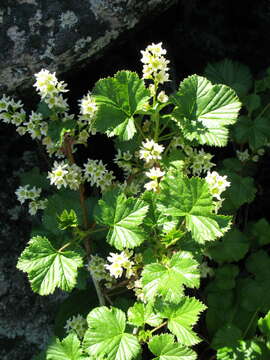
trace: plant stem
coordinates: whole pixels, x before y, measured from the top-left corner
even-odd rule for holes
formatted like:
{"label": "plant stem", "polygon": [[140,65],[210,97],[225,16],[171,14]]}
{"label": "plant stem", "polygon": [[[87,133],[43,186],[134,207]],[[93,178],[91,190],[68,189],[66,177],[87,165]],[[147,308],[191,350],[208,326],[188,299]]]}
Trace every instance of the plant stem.
{"label": "plant stem", "polygon": [[269,102],[259,114],[257,117],[259,117],[257,118],[261,117],[270,106],[270,104]]}
{"label": "plant stem", "polygon": [[[85,204],[85,199],[84,192],[85,194],[85,189],[83,184],[80,184],[79,190],[80,202],[82,210],[83,216],[83,225],[85,230],[89,229],[88,214],[87,208]],[[71,164],[76,164],[74,157],[72,153],[72,138],[70,137],[65,137],[64,144],[64,152],[66,155]],[[89,255],[91,251],[90,244],[87,238],[86,238],[84,242],[85,247],[87,254],[88,255]]]}
{"label": "plant stem", "polygon": [[95,288],[98,298],[100,306],[104,306],[106,303],[105,304],[105,299],[103,295],[100,287],[98,282],[95,277],[92,271],[90,269],[90,272]]}
{"label": "plant stem", "polygon": [[67,243],[61,247],[58,251],[60,252],[64,250],[66,248],[71,245],[71,242],[69,242]]}
{"label": "plant stem", "polygon": [[167,324],[167,321],[164,322],[152,330],[151,329],[151,334],[159,329],[163,327]]}

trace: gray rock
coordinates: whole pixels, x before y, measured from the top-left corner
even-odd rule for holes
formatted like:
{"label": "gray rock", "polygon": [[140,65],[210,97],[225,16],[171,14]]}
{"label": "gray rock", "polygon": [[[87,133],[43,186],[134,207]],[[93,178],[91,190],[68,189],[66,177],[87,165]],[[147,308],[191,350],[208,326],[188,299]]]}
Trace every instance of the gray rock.
{"label": "gray rock", "polygon": [[18,88],[28,88],[34,74],[44,68],[61,74],[81,65],[94,56],[98,56],[105,47],[114,43],[126,31],[134,28],[141,22],[161,13],[178,1],[176,0],[83,0],[78,1],[70,0],[1,0],[0,8],[0,93],[11,92]]}

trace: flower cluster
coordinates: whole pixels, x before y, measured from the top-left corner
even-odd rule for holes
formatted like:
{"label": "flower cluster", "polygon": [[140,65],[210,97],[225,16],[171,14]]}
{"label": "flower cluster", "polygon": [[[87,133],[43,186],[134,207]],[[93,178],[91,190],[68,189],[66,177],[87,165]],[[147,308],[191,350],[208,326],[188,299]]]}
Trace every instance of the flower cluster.
{"label": "flower cluster", "polygon": [[132,162],[131,164],[132,154],[131,155],[130,151],[122,152],[119,148],[118,151],[114,159],[114,163],[116,163],[123,171],[125,176],[127,177],[130,175],[132,168]]}
{"label": "flower cluster", "polygon": [[86,164],[84,164],[84,176],[85,180],[90,182],[91,186],[95,186],[100,187],[101,191],[103,192],[105,191],[111,186],[112,182],[115,178],[112,171],[108,171],[105,166],[101,160],[97,160],[89,159],[88,160]]}
{"label": "flower cluster", "polygon": [[83,182],[82,171],[80,167],[75,164],[70,165],[63,161],[59,162],[55,161],[53,167],[52,171],[48,173],[48,178],[50,181],[51,185],[55,185],[59,190],[62,186],[67,187],[73,190],[77,190],[82,182]]}
{"label": "flower cluster", "polygon": [[210,170],[215,164],[211,162],[213,155],[209,153],[207,153],[202,149],[198,151],[197,149],[193,149],[193,151],[191,155],[190,153],[189,159],[191,163],[190,167],[194,176],[198,176],[202,174],[203,173],[210,171]]}
{"label": "flower cluster", "polygon": [[152,180],[144,185],[144,186],[147,190],[151,191],[152,190],[156,192],[158,188],[159,184],[159,182],[161,179],[165,174],[165,172],[160,170],[160,168],[154,167],[147,172],[146,171],[146,176]]}
{"label": "flower cluster", "polygon": [[47,199],[39,199],[42,189],[36,187],[30,188],[30,184],[25,186],[21,186],[17,189],[15,193],[19,202],[20,202],[22,205],[25,201],[30,200],[29,205],[29,212],[32,216],[36,214],[38,210],[44,210],[46,207],[47,203]]}
{"label": "flower cluster", "polygon": [[112,264],[106,264],[105,267],[110,273],[112,277],[118,278],[122,276],[124,270],[126,270],[126,277],[129,278],[133,275],[135,274],[133,267],[134,263],[134,262],[130,260],[130,258],[133,254],[133,252],[132,251],[124,250],[126,251],[122,251],[120,254],[114,253],[110,253],[110,256],[107,257],[107,260]]}
{"label": "flower cluster", "polygon": [[168,67],[169,61],[162,55],[166,55],[166,50],[162,48],[162,42],[157,44],[152,44],[148,46],[145,51],[141,51],[142,55],[141,61],[144,65],[143,66],[143,79],[150,79],[154,81],[156,85],[169,81]]}
{"label": "flower cluster", "polygon": [[68,110],[68,105],[66,101],[63,97],[61,93],[69,91],[66,88],[67,85],[62,81],[58,81],[54,73],[50,73],[47,69],[42,69],[40,72],[35,74],[36,81],[34,86],[44,102],[47,104],[50,109],[56,107],[64,111]]}
{"label": "flower cluster", "polygon": [[91,255],[90,259],[87,266],[88,271],[90,271],[91,275],[92,276],[98,281],[105,281],[105,284],[104,284],[106,288],[111,288],[114,282],[114,281],[108,272],[105,268],[106,263],[104,259],[101,257],[97,255]]}
{"label": "flower cluster", "polygon": [[208,172],[206,177],[205,179],[208,184],[210,192],[214,198],[215,197],[217,200],[221,200],[220,196],[222,192],[223,192],[227,189],[226,188],[230,186],[230,182],[227,181],[227,176],[221,176],[215,171],[211,172]]}
{"label": "flower cluster", "polygon": [[80,339],[82,339],[83,338],[88,327],[86,319],[84,318],[79,314],[80,315],[75,316],[75,315],[67,320],[65,325],[64,327],[67,333],[74,332],[75,332]]}
{"label": "flower cluster", "polygon": [[24,122],[26,118],[26,114],[22,107],[23,107],[23,105],[20,100],[16,102],[15,100],[10,98],[9,96],[3,95],[3,96],[0,100],[0,118],[3,122],[8,124],[12,124],[18,127]]}
{"label": "flower cluster", "polygon": [[132,179],[134,180],[130,182],[126,181],[117,184],[119,188],[123,192],[127,195],[130,196],[132,196],[137,195],[140,191],[142,187],[143,178],[139,177],[141,178],[136,177],[138,178]]}
{"label": "flower cluster", "polygon": [[139,158],[144,160],[146,163],[151,164],[156,160],[160,160],[161,158],[161,154],[164,150],[164,146],[160,145],[153,140],[149,140],[147,138],[145,142],[142,142],[142,146],[139,151]]}
{"label": "flower cluster", "polygon": [[86,96],[85,96],[79,101],[80,105],[80,112],[82,116],[81,119],[84,120],[91,121],[95,116],[98,108],[94,98],[93,97],[89,92]]}
{"label": "flower cluster", "polygon": [[243,151],[236,151],[237,158],[242,162],[244,162],[250,160],[256,162],[260,161],[259,160],[259,157],[264,155],[265,151],[263,148],[257,150],[256,154],[249,154],[249,153],[248,149],[247,149]]}

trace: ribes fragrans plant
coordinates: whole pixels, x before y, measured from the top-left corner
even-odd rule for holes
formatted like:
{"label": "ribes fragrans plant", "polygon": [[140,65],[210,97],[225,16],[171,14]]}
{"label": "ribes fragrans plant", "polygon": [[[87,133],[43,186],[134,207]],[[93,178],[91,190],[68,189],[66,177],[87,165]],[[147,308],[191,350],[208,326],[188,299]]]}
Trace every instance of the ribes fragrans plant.
{"label": "ribes fragrans plant", "polygon": [[[213,84],[204,77],[193,75],[181,81],[177,92],[168,96],[160,87],[169,80],[169,62],[165,57],[166,52],[160,44],[152,44],[142,51],[143,79],[133,72],[121,71],[114,76],[99,80],[91,92],[81,99],[79,116],[70,114],[68,105],[63,95],[66,91],[66,84],[58,81],[55,75],[43,69],[36,76],[35,86],[42,100],[36,111],[26,115],[21,103],[4,96],[0,102],[1,118],[4,122],[14,124],[21,135],[29,133],[32,138],[42,142],[53,162],[48,174],[42,174],[36,169],[22,176],[22,184],[16,192],[20,203],[28,202],[30,214],[37,216],[31,239],[19,259],[17,268],[27,273],[32,289],[40,295],[51,294],[58,288],[71,293],[72,303],[78,311],[62,325],[61,333],[64,326],[67,334],[54,339],[40,359],[93,359],[126,360],[137,359],[149,350],[155,359],[196,359],[197,355],[191,347],[202,340],[193,328],[205,306],[194,294],[200,284],[201,264],[209,243],[221,238],[231,226],[232,216],[219,214],[223,199],[221,195],[231,183],[213,169],[212,155],[204,151],[203,145],[220,147],[227,145],[229,126],[236,122],[241,105],[236,92],[227,85]],[[122,169],[125,180],[120,183],[101,160],[88,159],[82,164],[75,151],[80,146],[91,146],[91,139],[97,131],[114,138],[117,154],[114,161]],[[85,291],[86,301],[79,292]],[[99,300],[95,303],[95,291]]]}

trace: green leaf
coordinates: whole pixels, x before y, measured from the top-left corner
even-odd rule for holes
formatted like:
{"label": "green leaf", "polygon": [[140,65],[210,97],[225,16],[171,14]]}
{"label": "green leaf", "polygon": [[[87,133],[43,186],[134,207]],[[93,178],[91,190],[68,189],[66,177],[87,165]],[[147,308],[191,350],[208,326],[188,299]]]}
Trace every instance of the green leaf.
{"label": "green leaf", "polygon": [[226,290],[233,289],[235,286],[235,279],[239,272],[239,268],[235,265],[225,265],[217,268],[215,272],[215,283],[218,289],[221,290]]}
{"label": "green leaf", "polygon": [[165,303],[161,301],[157,303],[156,307],[158,312],[161,316],[168,318],[168,328],[178,339],[179,343],[183,344],[187,346],[191,346],[200,342],[200,339],[192,329],[192,328],[198,320],[200,313],[206,309],[206,306],[194,297],[184,297],[179,304],[175,304]]}
{"label": "green leaf", "polygon": [[52,111],[44,101],[42,101],[38,104],[37,108],[37,112],[41,114],[42,114],[43,118],[45,119],[49,118],[52,113]]}
{"label": "green leaf", "polygon": [[270,310],[269,310],[265,317],[258,320],[258,326],[261,332],[264,336],[266,336],[268,342],[270,342]]}
{"label": "green leaf", "polygon": [[159,197],[161,203],[164,207],[164,214],[183,217],[185,218],[187,229],[192,233],[193,239],[199,243],[204,243],[207,241],[212,241],[221,236],[228,230],[230,224],[231,218],[228,216],[217,215],[213,213],[213,202],[212,197],[209,191],[208,185],[204,179],[194,177],[192,178],[183,177],[180,173],[175,173],[174,176],[167,176],[161,183],[161,191]]}
{"label": "green leaf", "polygon": [[146,299],[151,300],[157,296],[161,296],[165,299],[163,300],[177,303],[180,301],[183,294],[183,285],[193,288],[199,286],[199,278],[200,278],[198,266],[199,265],[196,260],[194,260],[191,254],[186,252],[182,252],[180,253],[175,253],[167,264],[165,265],[158,263],[153,263],[145,266],[142,275],[143,290],[145,294]]}
{"label": "green leaf", "polygon": [[130,197],[129,199],[123,194],[119,194],[119,192],[114,190],[105,194],[102,200],[99,200],[98,206],[95,212],[95,216],[97,223],[109,226],[109,231],[107,235],[107,240],[109,244],[120,250],[127,248],[133,248],[140,245],[145,239],[145,234],[140,227],[147,212],[148,207],[144,201]]}
{"label": "green leaf", "polygon": [[46,360],[83,360],[82,351],[80,346],[80,342],[75,334],[69,334],[66,338],[61,341],[58,338],[54,339],[53,343],[49,345],[46,355],[47,355]]}
{"label": "green leaf", "polygon": [[145,89],[144,81],[140,79],[136,73],[128,71],[120,71],[113,77],[99,80],[94,87],[93,93],[95,96],[95,100],[98,105],[98,110],[95,121],[95,126],[98,131],[103,132],[107,132],[111,135],[119,135],[122,140],[128,140],[132,138],[136,131],[133,116],[141,110],[150,97],[149,90]]}
{"label": "green leaf", "polygon": [[40,173],[40,169],[36,167],[34,167],[34,168],[27,172],[20,174],[20,182],[22,186],[29,184],[31,188],[32,187],[34,186],[42,188],[44,190],[45,190],[49,189],[50,185],[50,183],[48,179],[47,178],[47,174],[43,173]]}
{"label": "green leaf", "polygon": [[241,260],[245,256],[248,251],[249,247],[249,242],[246,236],[236,228],[233,229],[226,233],[222,240],[218,242],[212,247],[208,248],[207,251],[211,258],[220,263],[225,262],[232,262]]}
{"label": "green leaf", "polygon": [[231,172],[226,172],[227,177],[228,175],[228,180],[231,184],[230,185],[223,194],[225,201],[224,201],[222,209],[227,212],[233,212],[241,206],[246,203],[250,203],[254,200],[256,192],[257,191],[254,185],[254,181],[252,177],[243,177],[235,173]]}
{"label": "green leaf", "polygon": [[128,319],[129,323],[133,324],[133,325],[141,327],[145,324],[147,324],[153,327],[155,327],[161,324],[162,320],[162,318],[157,314],[153,311],[153,307],[151,303],[147,303],[145,306],[145,304],[136,302],[133,306],[129,308],[128,313]]}
{"label": "green leaf", "polygon": [[65,121],[61,120],[57,120],[51,121],[48,123],[48,135],[56,144],[59,140],[61,145],[63,141],[63,137],[65,134],[74,130],[76,126],[76,121],[72,119],[70,120]]}
{"label": "green leaf", "polygon": [[261,106],[261,97],[255,93],[247,95],[244,99],[244,104],[247,108],[250,113],[257,109]]}
{"label": "green leaf", "polygon": [[77,227],[78,225],[78,221],[77,216],[74,210],[72,208],[69,213],[66,209],[65,209],[58,218],[58,226],[60,230],[65,230],[68,228],[73,227]]}
{"label": "green leaf", "polygon": [[260,283],[252,279],[248,278],[246,279],[242,279],[238,281],[237,285],[237,289],[239,300],[240,306],[244,309],[250,312],[256,312],[263,309],[264,301],[265,301],[264,290]]}
{"label": "green leaf", "polygon": [[[43,213],[43,218],[42,220],[44,228],[56,234],[62,233],[58,226],[58,220],[57,216],[61,215],[64,210],[69,211],[74,210],[78,218],[79,225],[83,225],[83,216],[79,198],[78,192],[73,191],[64,189],[59,191],[55,194],[48,197],[48,201],[47,206]],[[89,212],[89,222],[93,221],[93,217],[92,215],[94,206],[96,205],[97,199],[95,198],[88,198],[85,203],[87,207],[90,211]]]}
{"label": "green leaf", "polygon": [[248,93],[252,86],[253,81],[252,80],[252,75],[248,67],[236,61],[233,61],[229,59],[226,59],[212,64],[208,64],[203,74],[213,83],[217,83],[224,84],[234,89],[239,96],[242,96]]}
{"label": "green leaf", "polygon": [[232,347],[236,346],[238,341],[241,340],[242,336],[242,331],[234,325],[232,324],[227,324],[223,326],[216,332],[216,333],[212,341],[211,346],[213,348],[217,350],[220,348],[225,347]]}
{"label": "green leaf", "polygon": [[150,341],[148,345],[150,350],[153,354],[157,356],[152,360],[196,360],[197,356],[194,351],[183,346],[177,343],[174,343],[174,339],[172,335],[168,334],[158,335],[153,337]]}
{"label": "green leaf", "polygon": [[252,238],[252,242],[256,241],[256,242],[259,246],[263,246],[266,245],[270,243],[270,225],[268,221],[264,218],[262,218],[255,223],[251,224],[249,231],[250,234],[251,232]]}
{"label": "green leaf", "polygon": [[57,251],[46,237],[36,236],[30,240],[27,247],[21,255],[17,264],[17,268],[27,273],[33,290],[41,295],[47,295],[53,293],[56,287],[58,287],[65,291],[69,291],[73,289],[76,284],[77,271],[79,267],[83,266],[82,254],[80,250],[76,249],[78,251]]}
{"label": "green leaf", "polygon": [[248,143],[251,149],[254,150],[258,149],[263,146],[269,141],[270,137],[270,122],[269,118],[265,118],[261,117],[253,119],[245,116],[241,116],[238,122],[233,128],[233,135],[236,142],[240,144],[244,144]]}
{"label": "green leaf", "polygon": [[227,126],[235,123],[237,119],[241,104],[234,91],[225,85],[213,85],[205,78],[196,75],[192,75],[182,81],[180,85],[179,90],[176,94],[172,96],[172,101],[176,106],[172,114],[183,133],[184,137],[191,141],[196,140],[201,144],[220,146],[226,146],[228,138],[228,130]]}
{"label": "green leaf", "polygon": [[246,261],[246,266],[247,270],[255,275],[256,280],[263,282],[264,282],[270,279],[270,257],[267,253],[267,252],[263,250],[260,250],[250,255]]}
{"label": "green leaf", "polygon": [[124,312],[118,309],[113,307],[110,309],[104,306],[93,309],[90,313],[87,318],[89,328],[86,332],[83,345],[85,349],[89,354],[99,358],[105,358],[108,360],[130,360],[136,358],[140,350],[140,345],[136,337],[130,334],[125,332],[126,324],[126,320]]}
{"label": "green leaf", "polygon": [[234,347],[225,347],[218,350],[217,355],[217,360],[267,360],[268,358],[263,356],[263,350],[259,342],[251,340],[244,341],[242,340],[238,342],[238,344]]}

